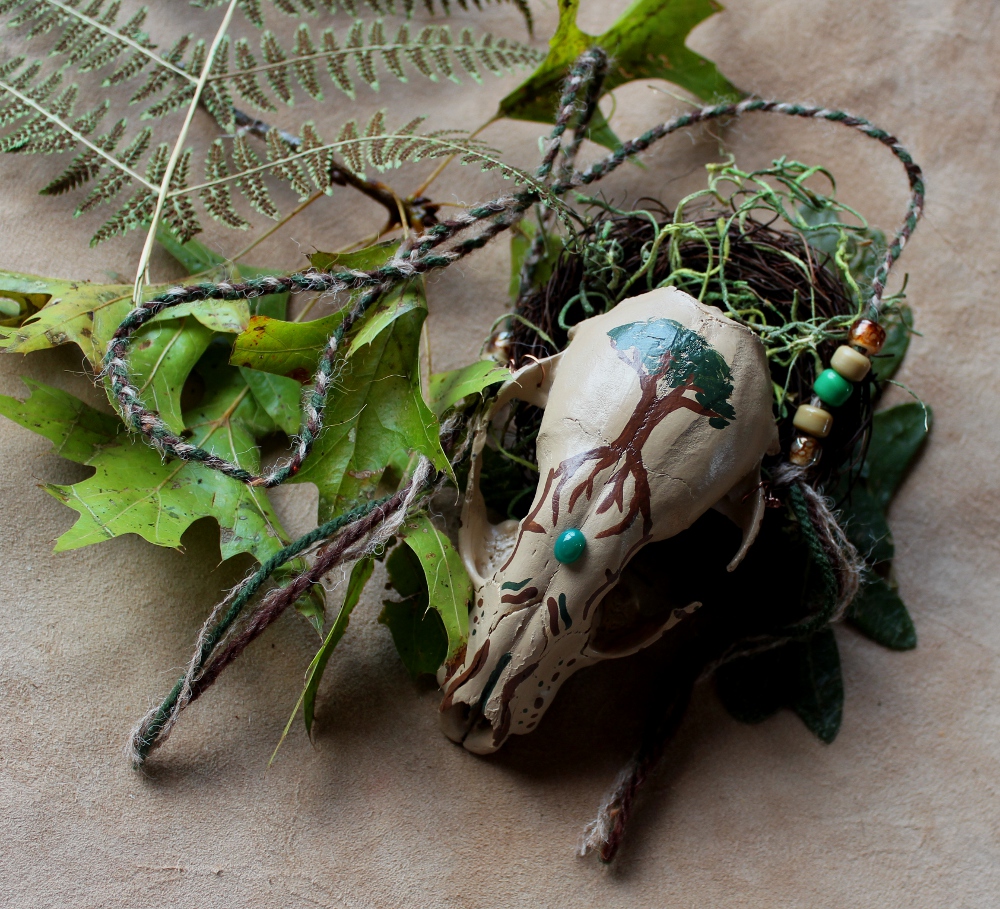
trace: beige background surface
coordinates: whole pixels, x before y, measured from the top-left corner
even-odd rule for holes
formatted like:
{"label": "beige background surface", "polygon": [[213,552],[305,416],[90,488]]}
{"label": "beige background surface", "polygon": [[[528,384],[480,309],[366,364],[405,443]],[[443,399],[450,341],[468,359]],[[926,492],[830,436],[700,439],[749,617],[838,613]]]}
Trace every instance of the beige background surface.
{"label": "beige background surface", "polygon": [[[486,760],[467,754],[436,731],[436,693],[410,684],[377,617],[380,586],[373,583],[326,675],[315,748],[296,730],[272,770],[264,771],[316,642],[302,623],[287,616],[184,719],[144,775],[128,769],[119,752],[132,720],[173,682],[210,603],[242,566],[220,566],[214,528],[203,521],[185,537],[185,554],[156,549],[133,537],[55,556],[51,544],[75,516],[34,484],[78,480],[87,472],[48,453],[48,442],[7,422],[0,423],[3,579],[0,630],[0,905],[14,907],[584,907],[990,907],[1000,903],[1000,743],[997,598],[1000,575],[997,389],[1000,385],[996,152],[1000,139],[1000,16],[993,0],[729,0],[727,11],[697,29],[691,44],[721,63],[733,82],[762,95],[847,108],[896,131],[928,173],[928,217],[903,259],[920,330],[902,375],[937,411],[933,441],[893,508],[898,573],[921,638],[915,653],[891,654],[844,628],[840,633],[847,698],[844,726],[834,745],[823,746],[788,712],[752,728],[729,719],[708,688],[700,690],[659,775],[648,788],[618,863],[610,869],[573,857],[579,831],[636,739],[642,715],[642,658],[575,677],[539,731]],[[55,163],[13,157],[0,161],[0,267],[95,280],[134,268],[137,237],[89,250],[86,241],[99,220],[72,222],[69,203],[33,194]],[[728,127],[722,138],[746,165],[786,153],[834,168],[846,198],[891,230],[906,199],[901,171],[885,150],[845,129],[758,116]],[[505,305],[506,253],[498,246],[434,281],[431,319],[435,369],[472,359],[486,327]],[[669,201],[702,181],[701,166],[718,148],[705,132],[664,142],[647,159],[648,171],[626,168],[607,189],[620,202],[653,190]],[[375,225],[378,212],[343,193],[260,249],[260,260],[295,267],[311,244],[328,249]],[[97,401],[72,350],[0,360],[0,392],[21,395],[20,374],[55,382]],[[410,86],[437,126],[475,123],[516,80],[507,78],[468,94]],[[671,97],[638,84],[619,92],[617,127],[623,137],[679,109]],[[538,127],[504,124],[486,134],[528,164]],[[457,170],[443,195],[470,202],[493,195],[497,180]],[[278,495],[290,530],[310,527],[315,506],[307,488]],[[585,0],[584,25],[596,32],[626,4]],[[165,31],[187,28],[184,3],[155,4]],[[519,33],[516,16],[496,10],[483,17],[505,33]],[[244,238],[211,232],[209,241],[233,253]],[[392,85],[375,101],[363,93],[359,108],[403,97]],[[539,13],[544,37],[555,22],[550,8]]]}

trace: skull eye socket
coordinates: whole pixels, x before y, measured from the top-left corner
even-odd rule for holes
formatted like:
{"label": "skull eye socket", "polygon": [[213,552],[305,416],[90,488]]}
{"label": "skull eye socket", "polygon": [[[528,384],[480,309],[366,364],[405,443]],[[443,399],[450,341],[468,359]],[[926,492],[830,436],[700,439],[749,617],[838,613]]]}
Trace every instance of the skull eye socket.
{"label": "skull eye socket", "polygon": [[563,564],[570,564],[576,562],[583,554],[587,545],[586,537],[581,530],[574,528],[563,531],[557,538],[553,547],[553,553],[557,561]]}

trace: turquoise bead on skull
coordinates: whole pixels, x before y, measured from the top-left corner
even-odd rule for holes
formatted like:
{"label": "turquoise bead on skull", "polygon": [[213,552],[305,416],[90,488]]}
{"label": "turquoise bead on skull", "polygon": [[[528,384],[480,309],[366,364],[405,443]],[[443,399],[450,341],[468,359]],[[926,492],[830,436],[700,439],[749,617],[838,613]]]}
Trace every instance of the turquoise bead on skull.
{"label": "turquoise bead on skull", "polygon": [[577,561],[583,554],[587,546],[586,538],[582,531],[574,528],[562,532],[556,539],[553,550],[556,560],[563,564],[571,564]]}

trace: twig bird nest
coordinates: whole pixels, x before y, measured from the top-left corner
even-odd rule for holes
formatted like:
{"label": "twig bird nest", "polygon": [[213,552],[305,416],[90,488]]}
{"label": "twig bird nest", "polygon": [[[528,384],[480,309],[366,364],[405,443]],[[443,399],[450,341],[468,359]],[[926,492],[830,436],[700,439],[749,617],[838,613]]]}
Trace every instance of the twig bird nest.
{"label": "twig bird nest", "polygon": [[[706,210],[691,222],[698,237],[660,245],[647,279],[633,284],[618,301],[643,293],[680,274],[681,280],[674,281],[692,293],[692,284],[704,284],[703,299],[713,304],[732,297],[757,298],[756,315],[777,332],[796,322],[802,308],[808,306],[812,321],[821,324],[849,323],[857,314],[857,302],[834,266],[833,254],[813,247],[800,232],[778,229],[751,216],[731,220],[722,237],[716,229],[721,218],[730,218],[732,211]],[[602,249],[616,249],[616,264],[623,274],[633,275],[647,263],[642,260],[661,230],[675,220],[672,211],[656,205],[651,212],[602,215],[581,232],[573,245],[564,247],[557,255],[547,280],[519,298],[507,345],[511,364],[517,369],[534,358],[547,356],[568,344],[567,327],[592,314],[584,308],[581,288],[588,284],[588,258],[578,251],[598,238]],[[809,402],[816,374],[830,358],[839,341],[832,337],[819,337],[813,349],[817,355],[769,356],[774,387],[783,391],[776,404],[783,451],[787,451],[793,428],[790,421],[796,403]],[[863,449],[878,386],[863,382],[858,393],[839,412],[816,477],[828,483],[852,464],[856,452]],[[518,439],[533,438],[542,412],[526,406],[515,418]],[[724,255],[725,265],[722,274],[717,267]],[[533,451],[521,452],[533,460]]]}

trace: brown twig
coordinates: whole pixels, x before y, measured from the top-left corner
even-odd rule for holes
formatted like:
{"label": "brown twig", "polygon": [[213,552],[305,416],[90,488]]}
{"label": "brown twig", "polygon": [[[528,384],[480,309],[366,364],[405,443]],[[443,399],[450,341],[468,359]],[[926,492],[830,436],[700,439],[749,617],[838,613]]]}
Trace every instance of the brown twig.
{"label": "brown twig", "polygon": [[[341,186],[350,186],[375,201],[385,209],[388,217],[387,223],[380,233],[384,233],[398,226],[404,226],[408,229],[420,231],[437,223],[436,213],[438,206],[421,196],[403,198],[382,181],[363,179],[331,159],[329,177],[332,183]],[[264,139],[273,128],[268,123],[237,108],[233,108],[234,121],[238,128],[257,138]],[[301,143],[300,138],[284,130],[278,130],[281,140],[292,149],[298,149]]]}

